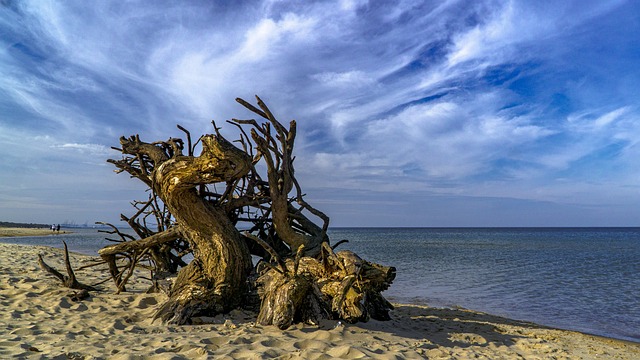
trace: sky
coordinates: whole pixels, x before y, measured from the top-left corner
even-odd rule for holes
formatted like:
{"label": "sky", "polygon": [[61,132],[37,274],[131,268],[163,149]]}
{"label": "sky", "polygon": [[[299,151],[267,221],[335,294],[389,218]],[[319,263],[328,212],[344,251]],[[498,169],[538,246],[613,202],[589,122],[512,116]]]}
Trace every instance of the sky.
{"label": "sky", "polygon": [[[296,175],[310,203],[331,217],[331,226],[640,226],[640,3],[632,1],[482,1],[279,1],[94,1],[0,0],[0,221],[46,223],[107,221],[118,225],[120,214],[133,215],[130,201],[147,199],[144,185],[125,174],[116,174],[106,159],[120,159],[118,137],[136,134],[148,142],[183,136],[177,124],[189,129],[194,137],[213,132],[212,119],[220,126],[230,118],[249,118],[253,115],[234,101],[237,96],[251,101],[258,94],[283,124],[294,118],[298,124],[295,152]],[[221,131],[231,140],[238,138],[237,128],[228,125]]]}

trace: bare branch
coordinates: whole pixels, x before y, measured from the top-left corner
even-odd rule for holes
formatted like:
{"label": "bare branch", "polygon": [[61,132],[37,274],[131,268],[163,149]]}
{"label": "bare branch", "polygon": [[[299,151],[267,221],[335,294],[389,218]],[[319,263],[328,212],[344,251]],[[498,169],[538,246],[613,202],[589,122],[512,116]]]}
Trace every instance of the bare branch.
{"label": "bare branch", "polygon": [[187,138],[188,154],[189,156],[193,156],[194,152],[194,148],[192,146],[192,142],[190,132],[186,129],[180,125],[177,125],[178,129],[179,129],[185,133]]}
{"label": "bare branch", "polygon": [[70,263],[68,250],[66,242],[63,241],[64,249],[64,259],[66,270],[68,275],[65,276],[58,271],[46,264],[40,254],[38,254],[38,262],[40,266],[43,270],[59,279],[63,284],[64,286],[73,289],[93,291],[97,291],[97,289],[91,286],[83,284],[77,281],[77,280]]}

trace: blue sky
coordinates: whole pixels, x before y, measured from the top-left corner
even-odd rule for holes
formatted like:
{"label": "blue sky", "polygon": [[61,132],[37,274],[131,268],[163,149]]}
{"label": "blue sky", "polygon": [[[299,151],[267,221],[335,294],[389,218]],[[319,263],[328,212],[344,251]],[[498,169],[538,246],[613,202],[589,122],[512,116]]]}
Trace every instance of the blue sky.
{"label": "blue sky", "polygon": [[[332,226],[640,226],[640,3],[631,1],[213,1],[0,1],[0,8],[0,221],[39,222],[118,222],[120,212],[131,214],[130,200],[147,198],[142,185],[124,174],[116,175],[106,159],[120,156],[109,147],[118,145],[119,136],[137,134],[149,142],[183,135],[175,126],[181,124],[197,135],[212,132],[211,122],[252,116],[233,100],[260,95],[281,121],[298,120],[296,172],[310,202],[331,216]],[[226,127],[223,133],[232,140],[238,136],[234,127]]]}

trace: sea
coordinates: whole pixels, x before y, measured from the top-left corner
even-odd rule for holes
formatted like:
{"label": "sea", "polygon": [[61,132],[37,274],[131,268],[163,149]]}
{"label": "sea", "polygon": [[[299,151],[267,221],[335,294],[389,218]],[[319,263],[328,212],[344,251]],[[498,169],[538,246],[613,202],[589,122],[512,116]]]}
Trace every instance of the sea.
{"label": "sea", "polygon": [[[582,332],[636,342],[640,342],[640,228],[333,228],[328,232],[333,244],[345,238],[350,241],[335,250],[352,250],[366,260],[396,267],[398,277],[384,295],[392,302],[419,304],[437,307],[460,307],[552,327]],[[20,244],[62,247],[62,240],[66,241],[71,251],[97,256],[97,250],[111,243],[104,239],[109,234],[99,233],[94,229],[72,229],[73,233],[39,237],[5,238],[0,241]]]}

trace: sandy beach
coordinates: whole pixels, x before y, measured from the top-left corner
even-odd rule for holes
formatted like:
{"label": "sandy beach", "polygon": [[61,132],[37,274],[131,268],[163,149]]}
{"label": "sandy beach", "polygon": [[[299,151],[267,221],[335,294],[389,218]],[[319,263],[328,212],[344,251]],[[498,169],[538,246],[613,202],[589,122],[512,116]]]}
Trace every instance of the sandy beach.
{"label": "sandy beach", "polygon": [[[3,310],[0,314],[0,358],[49,359],[280,359],[356,359],[360,358],[399,359],[640,359],[640,344],[593,336],[571,331],[559,330],[462,309],[447,309],[398,304],[392,314],[393,320],[386,322],[373,321],[354,325],[328,321],[319,326],[297,325],[285,331],[272,327],[255,326],[255,314],[237,310],[226,316],[198,318],[197,324],[188,326],[170,326],[151,321],[156,305],[164,301],[164,294],[144,294],[149,282],[140,278],[131,284],[129,292],[116,295],[111,281],[98,286],[104,291],[92,293],[90,298],[75,302],[68,296],[74,291],[60,287],[56,279],[42,271],[37,265],[37,254],[42,254],[49,265],[63,270],[62,250],[47,247],[0,244],[0,303]],[[106,273],[95,267],[75,271],[79,280],[87,284],[94,284],[104,279]],[[95,257],[71,253],[71,261],[74,268],[91,263]]]}
{"label": "sandy beach", "polygon": [[32,236],[44,236],[48,235],[55,234],[51,229],[43,228],[29,228],[7,227],[0,227],[0,237],[9,237]]}

